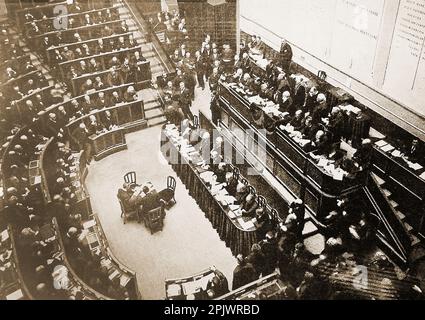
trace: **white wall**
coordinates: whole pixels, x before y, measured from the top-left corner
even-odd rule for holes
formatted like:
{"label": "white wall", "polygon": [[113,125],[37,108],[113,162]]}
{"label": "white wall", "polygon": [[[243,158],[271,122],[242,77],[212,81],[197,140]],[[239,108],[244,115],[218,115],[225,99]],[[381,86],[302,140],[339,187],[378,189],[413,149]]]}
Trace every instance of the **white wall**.
{"label": "white wall", "polygon": [[[345,89],[355,96],[359,101],[421,138],[425,141],[425,63],[420,63],[416,77],[416,85],[412,91],[413,66],[418,66],[418,57],[415,64],[414,54],[421,45],[416,45],[416,51],[412,50],[412,43],[402,38],[407,28],[406,22],[415,12],[416,20],[410,22],[418,28],[422,26],[425,33],[425,9],[418,11],[418,2],[425,6],[425,0],[340,0],[240,0],[241,30],[261,35],[264,41],[273,48],[279,49],[281,39],[285,38],[292,44],[294,51],[294,61],[312,71],[326,70],[329,82]],[[409,62],[409,68],[402,67],[407,58]],[[416,37],[420,38],[421,30],[416,30]],[[425,62],[425,52],[423,52],[423,61]],[[401,77],[400,70],[404,72]]]}

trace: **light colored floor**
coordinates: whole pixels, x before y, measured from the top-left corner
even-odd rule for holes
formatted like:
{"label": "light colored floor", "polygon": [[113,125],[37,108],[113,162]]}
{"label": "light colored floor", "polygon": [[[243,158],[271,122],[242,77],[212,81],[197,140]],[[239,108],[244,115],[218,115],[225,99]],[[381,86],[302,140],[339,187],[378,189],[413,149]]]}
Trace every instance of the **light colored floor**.
{"label": "light colored floor", "polygon": [[231,285],[233,269],[236,265],[236,261],[231,252],[220,239],[218,235],[178,178],[176,194],[177,204],[167,214],[163,231],[152,235],[142,224],[132,223],[123,224],[120,218],[120,210],[116,195],[117,190],[123,182],[123,175],[129,171],[136,170],[138,182],[151,181],[159,191],[165,187],[167,175],[176,176],[171,167],[165,162],[159,150],[160,127],[153,127],[145,130],[127,135],[128,150],[110,156],[98,162],[92,162],[86,182],[90,195],[93,209],[98,215],[113,252],[123,263],[136,272],[140,291],[144,299],[161,299],[165,298],[164,282],[165,278],[174,278],[185,277],[203,270],[213,265],[223,272]]}

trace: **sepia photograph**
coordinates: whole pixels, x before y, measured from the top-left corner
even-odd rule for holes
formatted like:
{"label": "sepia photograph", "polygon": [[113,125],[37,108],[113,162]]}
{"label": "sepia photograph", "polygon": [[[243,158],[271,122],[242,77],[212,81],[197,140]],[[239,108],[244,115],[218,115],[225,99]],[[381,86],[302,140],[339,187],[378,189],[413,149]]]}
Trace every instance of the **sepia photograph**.
{"label": "sepia photograph", "polygon": [[0,300],[138,300],[141,304],[160,301],[154,308],[165,319],[254,317],[258,320],[269,318],[267,300],[279,300],[278,307],[288,301],[334,300],[425,300],[425,0],[0,0]]}

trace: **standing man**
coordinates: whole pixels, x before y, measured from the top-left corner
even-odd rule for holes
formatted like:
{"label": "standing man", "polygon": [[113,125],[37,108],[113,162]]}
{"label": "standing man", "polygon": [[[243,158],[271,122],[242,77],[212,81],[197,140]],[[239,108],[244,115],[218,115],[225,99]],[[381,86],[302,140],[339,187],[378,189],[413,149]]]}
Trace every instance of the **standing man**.
{"label": "standing man", "polygon": [[184,82],[182,81],[179,86],[180,90],[179,95],[179,105],[183,112],[186,118],[191,120],[193,119],[193,115],[190,109],[191,103],[192,102],[190,93],[188,89],[186,87]]}
{"label": "standing man", "polygon": [[296,219],[296,230],[295,230],[298,241],[303,241],[302,234],[304,228],[305,222],[305,206],[302,200],[300,199],[295,199],[291,204],[289,210],[289,215],[294,216]]}
{"label": "standing man", "polygon": [[291,47],[287,42],[286,40],[283,40],[281,45],[280,52],[280,58],[281,64],[283,69],[287,72],[289,71],[290,64],[292,60],[293,56],[292,48]]}
{"label": "standing man", "polygon": [[198,83],[198,87],[201,87],[203,91],[205,88],[205,80],[204,82],[205,69],[204,60],[201,55],[200,51],[196,51],[195,56],[195,69]]}

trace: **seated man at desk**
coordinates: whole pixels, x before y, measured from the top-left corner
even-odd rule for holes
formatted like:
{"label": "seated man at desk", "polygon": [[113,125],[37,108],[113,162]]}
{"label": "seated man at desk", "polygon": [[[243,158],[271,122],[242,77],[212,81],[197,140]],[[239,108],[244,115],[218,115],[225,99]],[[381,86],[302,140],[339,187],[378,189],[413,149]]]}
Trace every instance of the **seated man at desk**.
{"label": "seated man at desk", "polygon": [[249,193],[248,187],[245,185],[239,182],[236,188],[236,194],[235,198],[236,198],[238,204],[243,205]]}
{"label": "seated man at desk", "polygon": [[226,278],[223,274],[219,273],[216,270],[216,273],[212,279],[208,282],[206,290],[209,298],[212,299],[223,296],[229,292],[228,282]]}
{"label": "seated man at desk", "polygon": [[130,211],[137,210],[137,217],[139,224],[141,221],[141,210],[143,209],[141,205],[142,203],[142,198],[139,197],[134,191],[129,183],[123,183],[123,188],[118,190],[117,196],[122,203],[126,211]]}
{"label": "seated man at desk", "polygon": [[423,146],[419,141],[418,139],[414,139],[411,144],[411,145],[404,147],[402,153],[409,161],[414,162],[424,163],[425,154]]}
{"label": "seated man at desk", "polygon": [[357,162],[360,166],[362,168],[367,170],[370,166],[372,158],[372,152],[373,148],[372,143],[370,139],[364,139],[361,144],[361,147],[355,152],[353,156],[353,160]]}
{"label": "seated man at desk", "polygon": [[256,202],[255,195],[251,194],[248,194],[244,202],[241,207],[241,211],[243,216],[252,218],[255,216],[257,208],[258,208],[258,203]]}
{"label": "seated man at desk", "polygon": [[216,179],[217,183],[226,183],[226,176],[227,172],[226,167],[226,163],[222,162],[220,162],[216,167],[215,171],[214,169],[214,174],[215,174],[217,178]]}
{"label": "seated man at desk", "polygon": [[236,196],[237,192],[238,181],[234,176],[232,172],[227,172],[226,175],[226,184],[225,188],[229,194],[229,195],[234,196]]}

